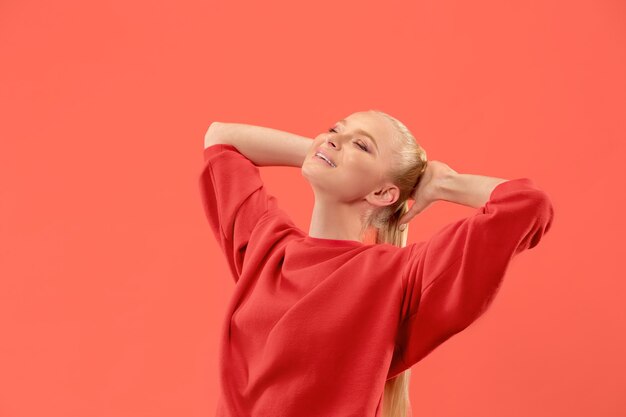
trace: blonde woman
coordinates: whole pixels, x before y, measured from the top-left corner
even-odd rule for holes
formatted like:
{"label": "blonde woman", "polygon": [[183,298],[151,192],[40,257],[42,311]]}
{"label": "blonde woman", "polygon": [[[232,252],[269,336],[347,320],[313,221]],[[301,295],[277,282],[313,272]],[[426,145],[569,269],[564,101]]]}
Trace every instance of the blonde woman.
{"label": "blonde woman", "polygon": [[[496,293],[514,255],[536,246],[553,222],[553,208],[548,195],[529,178],[505,179],[457,172],[441,161],[427,161],[426,153],[403,123],[382,111],[370,110],[349,114],[313,139],[265,127],[234,123],[213,122],[205,135],[204,164],[199,183],[205,213],[236,285],[227,309],[220,346],[220,388],[217,417],[402,417],[411,415],[408,387],[411,367],[456,333],[466,328],[486,310]],[[297,166],[313,190],[315,200],[308,232],[299,229],[263,185],[258,166]],[[437,199],[477,208],[473,215],[446,225],[428,240],[407,244],[408,222]]]}

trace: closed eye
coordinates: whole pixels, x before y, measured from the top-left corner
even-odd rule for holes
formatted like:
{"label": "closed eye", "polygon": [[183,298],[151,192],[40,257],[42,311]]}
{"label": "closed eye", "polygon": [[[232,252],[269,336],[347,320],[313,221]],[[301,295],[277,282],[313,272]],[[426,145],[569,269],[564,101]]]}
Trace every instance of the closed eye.
{"label": "closed eye", "polygon": [[366,146],[362,145],[359,143],[357,143],[357,147],[358,146],[362,149],[367,152],[368,150],[368,148]]}
{"label": "closed eye", "polygon": [[[363,144],[356,142],[357,146],[363,150],[369,153],[368,148],[366,145],[361,145]],[[335,128],[330,128],[329,130],[328,128],[328,132],[332,132],[335,133],[337,132]]]}

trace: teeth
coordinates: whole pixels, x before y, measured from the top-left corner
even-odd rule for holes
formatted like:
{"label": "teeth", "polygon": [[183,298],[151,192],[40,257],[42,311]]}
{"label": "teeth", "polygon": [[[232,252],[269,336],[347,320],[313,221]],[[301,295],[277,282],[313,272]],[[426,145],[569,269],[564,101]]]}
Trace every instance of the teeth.
{"label": "teeth", "polygon": [[334,167],[335,165],[327,158],[322,154],[318,152],[315,154],[323,159],[332,166]]}

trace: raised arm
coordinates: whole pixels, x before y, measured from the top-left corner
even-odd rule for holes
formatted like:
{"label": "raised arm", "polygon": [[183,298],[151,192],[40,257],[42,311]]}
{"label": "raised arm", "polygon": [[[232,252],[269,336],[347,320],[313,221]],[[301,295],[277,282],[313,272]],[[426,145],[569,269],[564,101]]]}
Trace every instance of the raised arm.
{"label": "raised arm", "polygon": [[[411,244],[402,278],[405,297],[403,301],[402,316],[392,372],[396,373],[413,365],[446,340],[468,326],[486,311],[495,296],[514,257],[521,252],[535,247],[550,229],[554,219],[554,210],[550,197],[529,178],[523,177],[498,183],[493,189],[487,201],[470,216],[450,223],[439,230],[430,239]],[[470,195],[460,198],[468,203],[479,204],[496,180],[465,177],[470,181],[476,181],[478,186]]]}
{"label": "raised arm", "polygon": [[302,167],[307,153],[313,143],[313,139],[295,134],[266,127],[237,123],[212,122],[205,135],[204,142],[205,148],[215,144],[228,144],[233,146],[257,166],[285,166]]}
{"label": "raised arm", "polygon": [[490,195],[496,186],[506,181],[506,179],[473,174],[460,174],[443,161],[429,160],[426,169],[420,178],[410,198],[415,202],[399,220],[400,230],[403,230],[408,222],[433,202],[439,200],[444,200],[477,208],[486,203]]}

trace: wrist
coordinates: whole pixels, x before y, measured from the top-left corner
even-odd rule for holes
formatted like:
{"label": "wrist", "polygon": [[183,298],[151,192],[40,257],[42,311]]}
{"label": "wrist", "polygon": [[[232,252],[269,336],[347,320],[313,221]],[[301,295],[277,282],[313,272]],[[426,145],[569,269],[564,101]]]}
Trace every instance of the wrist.
{"label": "wrist", "polygon": [[502,178],[485,176],[474,174],[463,174],[453,173],[443,178],[439,187],[442,199],[452,202],[476,208],[480,207],[488,201],[493,190],[497,185],[508,180]]}
{"label": "wrist", "polygon": [[459,192],[462,188],[461,184],[462,180],[461,176],[463,175],[456,172],[450,172],[440,176],[435,183],[435,192],[436,200],[444,200],[446,201],[455,202],[455,199]]}

